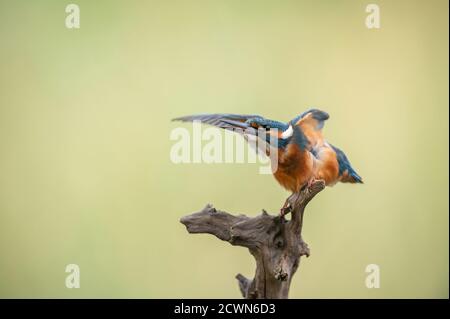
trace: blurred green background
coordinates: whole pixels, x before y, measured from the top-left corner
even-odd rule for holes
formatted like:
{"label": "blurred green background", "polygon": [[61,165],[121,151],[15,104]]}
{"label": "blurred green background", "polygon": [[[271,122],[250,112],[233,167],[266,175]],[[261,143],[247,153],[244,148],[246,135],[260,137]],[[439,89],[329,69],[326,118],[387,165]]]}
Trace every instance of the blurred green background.
{"label": "blurred green background", "polygon": [[[255,263],[246,249],[232,246],[207,235],[188,235],[178,218],[201,208],[209,202],[222,209],[256,215],[263,208],[276,213],[288,195],[270,175],[259,175],[257,164],[172,164],[169,158],[171,130],[181,124],[169,122],[172,117],[203,112],[255,113],[285,122],[313,105],[331,114],[324,131],[329,141],[344,149],[357,171],[364,177],[365,185],[337,185],[321,193],[308,207],[303,236],[311,247],[312,257],[303,260],[292,284],[290,298],[448,298],[448,127],[448,1],[376,1],[381,10],[381,30],[365,28],[366,6],[371,1],[235,1],[75,1],[81,8],[81,29],[65,28],[65,1],[0,1],[0,297],[127,297],[144,298],[241,297],[234,276],[239,272],[252,277]],[[365,266],[372,263],[380,265],[382,286],[378,289],[365,288]],[[81,289],[65,288],[65,265],[74,263],[81,267]]]}

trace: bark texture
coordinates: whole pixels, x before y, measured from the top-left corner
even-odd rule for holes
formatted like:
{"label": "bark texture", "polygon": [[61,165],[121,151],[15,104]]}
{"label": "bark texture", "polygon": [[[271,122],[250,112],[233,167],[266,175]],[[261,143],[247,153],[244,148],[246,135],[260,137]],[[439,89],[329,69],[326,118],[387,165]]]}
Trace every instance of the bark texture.
{"label": "bark texture", "polygon": [[243,298],[253,299],[270,298],[288,298],[289,290],[293,276],[299,267],[301,256],[310,256],[310,251],[308,246],[303,240],[301,235],[303,223],[304,210],[310,200],[325,187],[324,181],[315,181],[298,193],[292,194],[287,200],[288,210],[291,214],[291,219],[287,220],[281,215],[270,215],[265,211],[255,217],[248,217],[244,215],[233,215],[226,212],[217,210],[209,204],[199,212],[182,217],[180,222],[185,225],[189,233],[206,233],[211,234],[222,240],[234,245],[248,248],[256,261],[256,271],[253,279],[249,279],[240,274],[236,275]]}

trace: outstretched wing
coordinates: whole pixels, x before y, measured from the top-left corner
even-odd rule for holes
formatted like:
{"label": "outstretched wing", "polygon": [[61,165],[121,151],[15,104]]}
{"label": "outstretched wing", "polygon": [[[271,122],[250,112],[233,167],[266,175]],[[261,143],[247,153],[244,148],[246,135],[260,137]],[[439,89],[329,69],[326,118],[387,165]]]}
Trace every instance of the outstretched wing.
{"label": "outstretched wing", "polygon": [[336,147],[330,144],[329,144],[332,148],[335,151],[339,167],[339,173],[340,181],[346,183],[363,183],[362,179],[356,172],[352,167],[348,159],[343,151]]}
{"label": "outstretched wing", "polygon": [[[200,114],[196,115],[193,115],[176,118],[172,120],[174,121],[192,122],[197,121],[224,129],[233,131],[244,135],[248,139],[249,137],[258,135],[258,130],[265,129],[268,133],[264,138],[264,142],[270,143],[271,139],[270,138],[272,134],[278,134],[274,137],[278,140],[283,132],[288,129],[289,126],[285,123],[280,122],[268,119],[258,115],[223,114]],[[271,130],[273,129],[278,129],[275,131]]]}
{"label": "outstretched wing", "polygon": [[268,119],[258,115],[251,115],[229,114],[200,114],[196,115],[193,115],[175,118],[173,121],[177,121],[190,122],[199,121],[199,122],[211,125],[221,128],[230,130],[239,129],[249,129],[250,133],[252,128],[255,129],[263,128],[265,129],[276,128],[283,131],[287,129],[287,124],[280,122]]}
{"label": "outstretched wing", "polygon": [[257,115],[249,115],[227,114],[196,114],[198,115],[193,115],[175,118],[172,121],[192,122],[197,121],[224,129],[230,130],[241,129],[245,129],[252,128],[247,122],[248,120],[261,117]]}

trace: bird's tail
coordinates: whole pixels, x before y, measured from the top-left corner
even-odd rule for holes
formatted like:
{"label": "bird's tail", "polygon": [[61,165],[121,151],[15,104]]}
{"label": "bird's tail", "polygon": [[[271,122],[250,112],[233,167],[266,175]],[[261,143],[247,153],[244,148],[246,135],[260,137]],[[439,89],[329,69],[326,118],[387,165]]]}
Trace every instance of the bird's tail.
{"label": "bird's tail", "polygon": [[341,182],[348,183],[359,183],[363,184],[363,180],[362,179],[352,167],[351,167],[342,175]]}
{"label": "bird's tail", "polygon": [[344,183],[363,183],[363,181],[361,177],[353,168],[344,152],[335,146],[334,146],[330,144],[336,153],[337,158],[339,167],[339,174],[341,177],[340,181]]}

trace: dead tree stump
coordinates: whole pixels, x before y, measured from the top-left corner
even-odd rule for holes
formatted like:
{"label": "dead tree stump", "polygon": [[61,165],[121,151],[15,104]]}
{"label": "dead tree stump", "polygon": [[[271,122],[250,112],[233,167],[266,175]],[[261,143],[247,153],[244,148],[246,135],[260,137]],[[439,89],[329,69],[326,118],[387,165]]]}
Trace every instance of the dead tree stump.
{"label": "dead tree stump", "polygon": [[223,211],[218,211],[209,204],[199,212],[182,217],[180,222],[185,225],[189,233],[209,233],[233,245],[247,247],[256,260],[256,271],[253,279],[248,279],[239,273],[236,277],[243,297],[248,299],[275,298],[287,298],[292,278],[298,268],[301,256],[305,255],[309,257],[310,253],[308,246],[303,240],[301,234],[303,222],[304,209],[310,200],[325,187],[324,181],[315,181],[300,192],[291,195],[287,200],[290,206],[291,219],[287,220],[279,215],[275,216],[267,214],[264,210],[259,216],[249,217],[242,215],[235,216]]}

